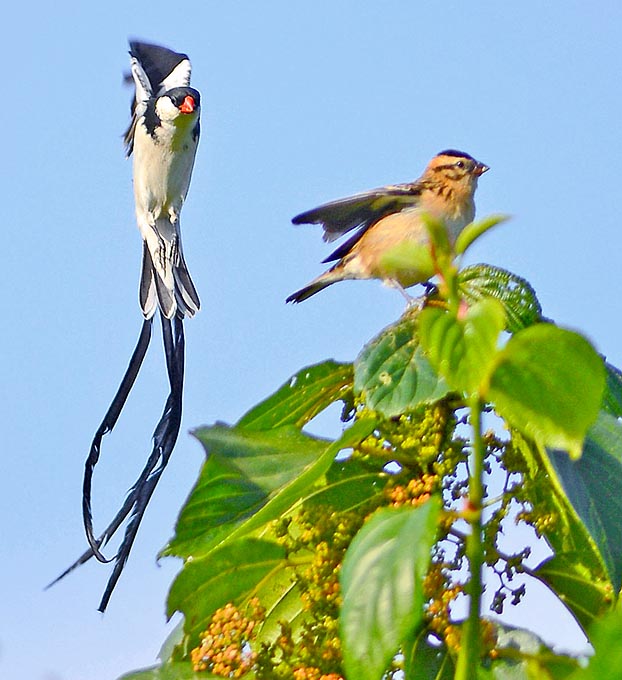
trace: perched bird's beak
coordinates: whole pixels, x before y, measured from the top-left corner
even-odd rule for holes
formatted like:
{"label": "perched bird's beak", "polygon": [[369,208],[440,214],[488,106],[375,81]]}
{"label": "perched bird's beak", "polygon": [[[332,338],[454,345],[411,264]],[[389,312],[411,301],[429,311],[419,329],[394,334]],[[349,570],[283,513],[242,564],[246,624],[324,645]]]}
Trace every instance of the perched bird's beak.
{"label": "perched bird's beak", "polygon": [[486,165],[482,163],[478,163],[476,167],[474,172],[476,176],[480,176],[490,169],[489,166]]}
{"label": "perched bird's beak", "polygon": [[194,98],[188,95],[184,99],[184,100],[179,109],[182,113],[188,114],[193,112],[195,108],[195,103]]}

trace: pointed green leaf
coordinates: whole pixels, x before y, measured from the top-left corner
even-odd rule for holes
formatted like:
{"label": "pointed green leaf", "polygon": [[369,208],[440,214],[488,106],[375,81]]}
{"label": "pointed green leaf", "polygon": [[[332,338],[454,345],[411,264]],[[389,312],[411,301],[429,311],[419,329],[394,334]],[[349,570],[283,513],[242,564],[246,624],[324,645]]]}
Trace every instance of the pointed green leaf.
{"label": "pointed green leaf", "polygon": [[412,316],[408,316],[385,330],[364,347],[354,365],[354,389],[356,394],[360,394],[369,408],[376,410],[388,417],[394,416],[413,409],[422,404],[438,400],[447,394],[448,388],[444,380],[437,375],[425,357],[420,346],[416,328],[418,323]]}
{"label": "pointed green leaf", "polygon": [[508,220],[509,215],[492,215],[480,220],[471,223],[464,228],[457,238],[454,249],[456,255],[464,254],[473,243],[481,236],[492,228]]}
{"label": "pointed green leaf", "polygon": [[314,485],[329,468],[338,454],[345,449],[349,449],[357,445],[372,433],[376,424],[376,420],[373,416],[358,420],[342,433],[341,437],[326,448],[318,459],[293,479],[290,479],[272,494],[266,504],[241,526],[230,533],[230,539],[249,532],[280,517],[288,511],[302,503],[314,493]]}
{"label": "pointed green leaf", "polygon": [[602,399],[605,377],[602,361],[588,341],[578,334],[549,324],[537,324],[521,331],[513,336],[499,355],[499,359],[490,379],[488,398],[494,405],[497,412],[513,427],[520,430],[545,446],[567,450],[573,458],[580,455],[586,432],[596,418]]}
{"label": "pointed green leaf", "polygon": [[505,322],[504,312],[500,303],[492,299],[485,299],[471,306],[462,321],[449,311],[433,307],[425,308],[420,315],[420,332],[421,342],[431,363],[453,389],[469,395],[478,392],[490,373],[497,355],[497,342]]}
{"label": "pointed green leaf", "polygon": [[313,485],[330,467],[340,450],[355,446],[374,430],[375,418],[362,418],[344,432],[336,442],[311,437],[290,426],[256,431],[219,425],[195,431],[209,454],[196,484],[178,518],[174,537],[162,553],[184,557],[204,555],[219,543],[248,533],[275,519],[313,493]]}
{"label": "pointed green leaf", "polygon": [[506,315],[507,330],[514,333],[541,320],[541,307],[534,290],[526,280],[503,269],[483,264],[468,267],[459,272],[458,277],[460,294],[471,304],[485,298],[493,298],[498,300],[503,304]]}
{"label": "pointed green leaf", "polygon": [[174,581],[169,593],[167,607],[167,616],[171,617],[177,610],[184,614],[185,630],[188,637],[190,646],[197,646],[201,633],[206,629],[215,610],[230,602],[238,602],[255,594],[261,583],[286,568],[285,549],[280,545],[269,541],[252,538],[244,538],[223,545],[202,558],[186,562],[183,569]]}
{"label": "pointed green leaf", "polygon": [[436,535],[440,504],[436,498],[417,508],[380,510],[368,521],[355,537],[346,554],[340,576],[343,599],[340,621],[344,660],[347,676],[361,680],[378,680],[404,640],[413,633],[423,619],[423,601],[422,582],[430,562],[430,551]]}
{"label": "pointed green leaf", "polygon": [[229,537],[233,529],[254,515],[268,500],[272,494],[297,478],[307,469],[311,468],[333,442],[306,436],[293,426],[286,426],[269,431],[254,431],[218,424],[202,428],[193,432],[205,447],[208,457],[200,473],[199,478],[180,514],[175,529],[175,535],[162,554],[184,557],[204,554],[221,541]]}
{"label": "pointed green leaf", "polygon": [[302,369],[279,388],[276,392],[246,413],[238,422],[238,426],[255,430],[270,429],[284,425],[295,425],[300,428],[335,401],[344,398],[352,386],[352,365],[348,363],[338,363],[331,360]]}

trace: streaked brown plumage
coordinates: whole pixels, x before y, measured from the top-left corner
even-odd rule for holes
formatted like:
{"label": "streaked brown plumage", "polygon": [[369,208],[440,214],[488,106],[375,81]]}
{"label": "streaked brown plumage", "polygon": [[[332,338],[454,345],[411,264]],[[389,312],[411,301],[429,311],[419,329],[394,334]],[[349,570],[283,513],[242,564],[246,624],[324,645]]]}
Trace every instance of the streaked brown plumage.
{"label": "streaked brown plumage", "polygon": [[388,267],[386,256],[399,245],[409,242],[427,247],[429,240],[428,231],[422,218],[423,214],[442,221],[446,227],[452,245],[464,227],[474,219],[475,211],[474,196],[479,176],[488,170],[487,166],[477,161],[468,154],[453,150],[445,150],[432,159],[419,179],[411,183],[387,186],[328,203],[294,217],[293,224],[322,224],[325,241],[332,241],[356,228],[357,232],[323,261],[338,261],[333,267],[287,298],[287,302],[301,302],[328,286],[340,280],[378,278],[400,290],[431,279],[435,271],[418,263]]}

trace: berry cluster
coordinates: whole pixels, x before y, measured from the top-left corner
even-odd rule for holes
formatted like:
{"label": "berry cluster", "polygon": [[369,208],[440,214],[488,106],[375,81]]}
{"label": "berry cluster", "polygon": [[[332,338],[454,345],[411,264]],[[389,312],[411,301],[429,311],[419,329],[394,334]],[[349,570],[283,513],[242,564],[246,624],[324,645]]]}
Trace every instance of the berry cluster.
{"label": "berry cluster", "polygon": [[257,654],[251,650],[250,644],[254,637],[255,628],[264,620],[265,613],[258,600],[254,598],[249,601],[247,614],[243,614],[234,604],[230,603],[216,610],[211,618],[208,628],[201,634],[201,645],[191,651],[191,659],[194,671],[209,671],[213,674],[229,678],[240,678],[252,668],[256,661]]}

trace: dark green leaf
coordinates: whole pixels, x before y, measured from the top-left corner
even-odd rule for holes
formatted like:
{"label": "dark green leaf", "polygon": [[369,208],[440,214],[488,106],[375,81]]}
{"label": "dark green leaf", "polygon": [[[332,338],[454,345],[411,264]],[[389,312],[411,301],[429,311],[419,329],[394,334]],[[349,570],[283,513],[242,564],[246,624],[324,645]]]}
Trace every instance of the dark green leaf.
{"label": "dark green leaf", "polygon": [[511,332],[516,332],[541,320],[541,307],[534,290],[526,280],[505,270],[488,265],[481,264],[464,268],[458,275],[460,293],[470,304],[485,298],[496,298],[503,304],[505,310],[507,329]]}
{"label": "dark green leaf", "polygon": [[500,303],[492,299],[485,299],[471,306],[463,319],[459,319],[449,311],[434,307],[425,308],[420,315],[420,334],[421,342],[431,363],[453,389],[468,395],[479,393],[493,366],[498,352],[497,347],[498,338],[504,326],[504,312]]}
{"label": "dark green leaf", "polygon": [[412,634],[423,618],[423,601],[422,582],[430,562],[430,551],[436,535],[439,506],[438,499],[433,499],[421,507],[404,509],[383,509],[377,512],[358,533],[346,553],[340,576],[343,599],[340,622],[343,648],[344,663],[348,677],[364,680],[378,680],[403,641]]}
{"label": "dark green leaf", "polygon": [[276,392],[249,411],[236,424],[247,429],[260,430],[270,429],[284,425],[295,425],[300,428],[335,401],[343,398],[351,388],[353,377],[351,364],[328,361],[311,366],[300,371],[280,387]]}
{"label": "dark green leaf", "polygon": [[434,401],[444,396],[449,391],[446,382],[436,374],[423,354],[419,342],[416,327],[416,320],[411,316],[401,320],[384,331],[364,347],[354,365],[354,388],[356,393],[361,395],[369,408],[376,410],[389,417],[414,409],[422,403]]}
{"label": "dark green leaf", "polygon": [[554,552],[553,557],[545,561],[534,571],[534,575],[552,590],[569,609],[585,630],[596,618],[610,607],[614,591],[601,553],[597,544],[576,512],[564,490],[550,459],[544,450],[530,440],[526,440],[517,432],[512,432],[512,438],[515,452],[523,458],[526,470],[526,475],[523,484],[532,505],[534,521],[545,519],[544,525],[539,521],[540,531],[546,538]]}
{"label": "dark green leaf", "polygon": [[572,462],[564,452],[549,451],[550,460],[569,501],[589,532],[601,554],[611,580],[617,592],[622,586],[622,481],[622,423],[615,417],[602,412],[597,421],[588,433],[581,458]]}
{"label": "dark green leaf", "polygon": [[622,419],[622,372],[611,364],[605,362],[606,376],[606,386],[603,397],[602,409],[607,413]]}
{"label": "dark green leaf", "polygon": [[446,646],[437,643],[434,647],[428,641],[428,631],[425,627],[416,637],[413,643],[409,645],[404,645],[405,669],[404,667],[405,680],[453,680],[455,672],[455,661],[448,652]]}
{"label": "dark green leaf", "polygon": [[588,341],[578,334],[549,324],[537,324],[521,331],[513,336],[499,355],[499,359],[490,379],[488,398],[494,405],[496,410],[509,424],[545,446],[567,450],[572,457],[580,456],[585,434],[596,418],[601,404],[605,380],[602,361]]}

